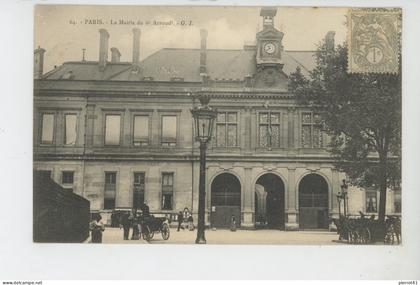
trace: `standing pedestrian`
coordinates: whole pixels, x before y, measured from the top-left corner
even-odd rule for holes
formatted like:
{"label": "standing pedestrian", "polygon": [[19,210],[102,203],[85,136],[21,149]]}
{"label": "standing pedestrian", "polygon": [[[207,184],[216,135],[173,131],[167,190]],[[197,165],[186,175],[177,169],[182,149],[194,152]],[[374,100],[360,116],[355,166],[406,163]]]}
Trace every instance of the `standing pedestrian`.
{"label": "standing pedestrian", "polygon": [[149,206],[145,203],[144,203],[141,208],[143,217],[146,218],[150,217],[150,213]]}
{"label": "standing pedestrian", "polygon": [[133,210],[132,219],[132,223],[133,231],[132,235],[131,240],[139,240],[140,236],[139,235],[139,216],[136,209]]}
{"label": "standing pedestrian", "polygon": [[182,228],[183,230],[185,228],[183,227],[182,227],[183,219],[183,212],[181,211],[180,210],[177,217],[178,221],[178,227],[177,231],[180,231],[181,226]]}
{"label": "standing pedestrian", "polygon": [[190,231],[194,231],[194,228],[193,217],[191,213],[190,214],[188,218],[188,227]]}
{"label": "standing pedestrian", "polygon": [[116,210],[112,210],[111,217],[111,226],[112,228],[116,226],[115,223],[116,225],[115,220],[116,216],[115,211]]}
{"label": "standing pedestrian", "polygon": [[91,237],[91,242],[94,243],[102,243],[102,233],[105,229],[105,227],[101,220],[102,218],[100,214],[97,214],[93,221],[90,223]]}
{"label": "standing pedestrian", "polygon": [[236,231],[236,219],[235,215],[232,215],[231,218],[231,225],[230,230],[232,231]]}
{"label": "standing pedestrian", "polygon": [[124,234],[123,235],[124,240],[128,240],[129,238],[129,234],[131,223],[130,217],[130,213],[128,212],[122,214],[121,222],[123,229]]}

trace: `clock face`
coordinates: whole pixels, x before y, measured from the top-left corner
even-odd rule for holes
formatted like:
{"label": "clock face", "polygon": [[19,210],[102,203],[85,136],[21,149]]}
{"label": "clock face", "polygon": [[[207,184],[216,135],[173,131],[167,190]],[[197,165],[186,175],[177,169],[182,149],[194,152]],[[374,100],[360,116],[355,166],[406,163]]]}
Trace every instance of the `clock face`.
{"label": "clock face", "polygon": [[275,52],[276,48],[276,46],[272,43],[268,43],[264,45],[264,51],[269,54],[273,54]]}

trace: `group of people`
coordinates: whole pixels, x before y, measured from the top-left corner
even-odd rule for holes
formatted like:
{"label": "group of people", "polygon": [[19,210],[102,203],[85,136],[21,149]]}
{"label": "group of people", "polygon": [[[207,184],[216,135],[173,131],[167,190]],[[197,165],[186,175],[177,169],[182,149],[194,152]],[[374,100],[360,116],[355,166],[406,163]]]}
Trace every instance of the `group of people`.
{"label": "group of people", "polygon": [[[149,208],[147,204],[143,204],[140,208],[140,212],[139,210],[134,208],[131,212],[127,211],[119,213],[118,225],[123,228],[123,236],[124,240],[129,240],[130,228],[132,228],[132,233],[131,240],[139,240],[141,236],[141,225],[142,219],[150,217]],[[102,217],[99,213],[93,215],[92,220],[89,226],[91,233],[91,243],[102,243],[102,239],[103,231],[105,231],[105,226],[102,221]],[[111,226],[114,227],[117,222],[111,218]]]}
{"label": "group of people", "polygon": [[179,211],[177,218],[178,222],[178,227],[177,231],[180,231],[181,227],[184,231],[187,227],[190,231],[193,231],[194,230],[193,217],[191,213],[187,207],[182,211]]}
{"label": "group of people", "polygon": [[121,216],[120,223],[120,229],[122,226],[123,230],[123,236],[124,240],[129,240],[130,228],[132,228],[132,233],[131,240],[139,240],[141,237],[141,231],[142,219],[150,217],[150,215],[149,208],[147,204],[143,204],[141,208],[140,209],[141,212],[138,211],[138,209],[134,209],[130,212],[126,212]]}
{"label": "group of people", "polygon": [[[132,233],[131,240],[139,240],[141,237],[141,229],[142,219],[150,217],[149,207],[147,204],[143,204],[139,209],[133,208],[132,211],[120,211],[118,214],[118,221],[115,221],[117,214],[113,212],[113,216],[111,219],[111,226],[114,227],[118,224],[120,228],[123,228],[123,240],[129,240],[130,230],[132,228]],[[102,237],[105,226],[101,220],[102,218],[100,214],[95,214],[90,224],[91,238],[91,243],[102,243]],[[182,228],[183,230],[187,229],[191,231],[195,229],[193,221],[194,222],[192,214],[186,206],[183,211],[179,211],[177,218],[178,222],[178,232]],[[235,227],[234,225],[236,231],[236,223],[234,221]]]}

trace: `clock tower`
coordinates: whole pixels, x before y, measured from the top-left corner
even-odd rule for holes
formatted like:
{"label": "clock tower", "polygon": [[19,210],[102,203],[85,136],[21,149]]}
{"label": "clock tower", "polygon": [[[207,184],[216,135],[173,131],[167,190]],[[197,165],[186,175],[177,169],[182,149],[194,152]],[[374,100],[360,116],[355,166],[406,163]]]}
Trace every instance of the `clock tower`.
{"label": "clock tower", "polygon": [[260,15],[263,19],[263,30],[257,33],[256,37],[257,43],[257,47],[256,62],[258,68],[263,67],[273,67],[278,68],[280,71],[283,65],[281,58],[282,50],[283,52],[282,39],[284,34],[276,29],[275,30],[274,23],[274,17],[276,16],[277,10],[276,8],[267,8],[269,7],[261,9]]}
{"label": "clock tower", "polygon": [[268,88],[286,90],[287,88],[287,77],[282,70],[283,66],[282,57],[283,47],[282,43],[283,33],[277,30],[274,26],[274,18],[277,12],[277,8],[271,8],[267,7],[261,9],[260,15],[263,19],[263,29],[257,33],[256,38],[257,46],[256,55],[256,71],[254,83],[254,88]]}

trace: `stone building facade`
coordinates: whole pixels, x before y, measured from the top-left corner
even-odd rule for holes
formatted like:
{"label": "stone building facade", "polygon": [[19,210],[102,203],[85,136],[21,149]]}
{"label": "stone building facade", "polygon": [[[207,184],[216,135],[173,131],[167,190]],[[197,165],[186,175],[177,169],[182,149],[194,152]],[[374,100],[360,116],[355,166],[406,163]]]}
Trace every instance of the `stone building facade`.
{"label": "stone building facade", "polygon": [[[335,169],[327,147],[328,137],[322,132],[318,117],[307,108],[298,105],[288,90],[288,76],[299,67],[306,76],[315,64],[314,51],[285,51],[282,44],[283,33],[274,28],[275,9],[262,9],[263,29],[257,33],[255,43],[246,45],[240,50],[207,50],[207,31],[201,31],[201,46],[196,49],[165,48],[139,61],[141,30],[133,29],[133,61],[120,63],[120,53],[116,47],[110,48],[112,58],[108,61],[108,32],[102,28],[99,33],[99,60],[66,62],[49,72],[43,73],[44,49],[38,48],[35,52],[34,75],[34,169],[50,171],[53,179],[64,187],[90,200],[92,211],[100,211],[107,220],[112,209],[129,209],[147,202],[152,213],[173,217],[187,206],[196,218],[198,206],[199,151],[194,135],[192,116],[190,110],[199,103],[197,98],[202,92],[211,97],[210,105],[218,110],[212,140],[207,152],[206,197],[206,223],[214,227],[228,227],[231,216],[235,215],[243,228],[269,227],[289,230],[308,229],[327,229],[331,227],[330,218],[338,216],[339,208],[337,197],[346,176]],[[377,212],[379,193],[373,190],[350,187],[348,191],[349,212],[356,215],[360,211],[371,214]],[[401,193],[388,190],[387,213],[400,213]],[[333,44],[332,32],[325,38]]]}

